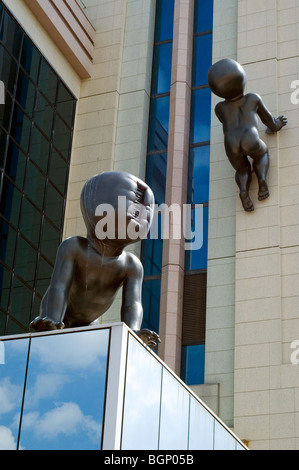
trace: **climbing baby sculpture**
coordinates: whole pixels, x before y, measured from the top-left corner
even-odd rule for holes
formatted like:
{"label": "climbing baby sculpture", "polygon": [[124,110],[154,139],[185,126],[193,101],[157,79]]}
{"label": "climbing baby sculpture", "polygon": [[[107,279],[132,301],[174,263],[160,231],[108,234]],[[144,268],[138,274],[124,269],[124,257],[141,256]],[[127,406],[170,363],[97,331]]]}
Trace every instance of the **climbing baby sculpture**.
{"label": "climbing baby sculpture", "polygon": [[113,302],[118,291],[122,286],[121,320],[129,326],[148,346],[155,346],[160,339],[156,333],[146,329],[141,329],[143,310],[141,302],[141,291],[143,279],[143,268],[141,262],[134,254],[124,251],[125,247],[145,237],[151,225],[153,216],[154,197],[150,188],[138,178],[128,173],[112,171],[96,175],[87,181],[81,193],[81,209],[87,230],[87,237],[75,236],[66,239],[59,245],[51,282],[41,302],[40,315],[31,322],[30,330],[40,331],[85,326],[94,322],[107,311]]}
{"label": "climbing baby sculpture", "polygon": [[254,211],[254,206],[249,195],[252,169],[248,156],[253,159],[253,168],[258,180],[258,199],[263,200],[270,196],[266,178],[269,166],[269,156],[266,144],[260,139],[258,131],[258,116],[268,128],[267,132],[277,132],[287,124],[287,120],[283,115],[275,119],[264,104],[262,99],[258,94],[252,93],[244,94],[246,82],[246,75],[244,69],[235,61],[231,59],[222,59],[211,66],[208,72],[208,85],[212,92],[225,100],[218,103],[215,108],[215,113],[223,126],[225,150],[231,164],[236,171],[235,178],[240,191],[241,202],[245,211]]}

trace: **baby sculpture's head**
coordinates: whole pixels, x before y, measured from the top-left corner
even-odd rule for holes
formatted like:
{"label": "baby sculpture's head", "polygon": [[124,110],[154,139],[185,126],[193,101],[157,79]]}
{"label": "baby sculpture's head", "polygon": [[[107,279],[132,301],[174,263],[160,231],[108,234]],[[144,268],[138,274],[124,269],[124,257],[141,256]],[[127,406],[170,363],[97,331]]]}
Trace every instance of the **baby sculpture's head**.
{"label": "baby sculpture's head", "polygon": [[207,75],[209,87],[214,94],[218,96],[227,100],[233,100],[243,95],[246,83],[246,75],[244,69],[237,62],[232,59],[226,58],[228,59],[223,59],[217,62],[209,68],[208,75]]}
{"label": "baby sculpture's head", "polygon": [[138,178],[126,172],[108,171],[94,176],[87,181],[84,186],[81,195],[81,209],[89,237],[101,240],[106,244],[112,243],[121,245],[122,247],[146,237],[152,223],[154,206],[154,197],[152,192],[148,185]]}

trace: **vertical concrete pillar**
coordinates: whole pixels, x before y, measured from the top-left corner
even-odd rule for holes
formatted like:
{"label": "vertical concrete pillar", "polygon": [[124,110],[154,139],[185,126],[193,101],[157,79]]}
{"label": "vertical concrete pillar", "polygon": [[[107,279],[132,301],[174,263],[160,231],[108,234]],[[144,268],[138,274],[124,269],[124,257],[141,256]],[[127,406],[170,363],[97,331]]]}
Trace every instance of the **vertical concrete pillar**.
{"label": "vertical concrete pillar", "polygon": [[[175,210],[170,212],[170,238],[164,240],[163,247],[162,279],[161,288],[160,328],[161,344],[159,351],[161,357],[171,369],[180,375],[183,300],[184,274],[184,241],[182,227],[183,204],[187,203],[187,190],[190,118],[192,57],[194,10],[194,0],[175,0],[173,52],[170,103],[170,111],[166,192],[166,206],[177,205]],[[173,237],[181,230],[182,236],[179,240]]]}

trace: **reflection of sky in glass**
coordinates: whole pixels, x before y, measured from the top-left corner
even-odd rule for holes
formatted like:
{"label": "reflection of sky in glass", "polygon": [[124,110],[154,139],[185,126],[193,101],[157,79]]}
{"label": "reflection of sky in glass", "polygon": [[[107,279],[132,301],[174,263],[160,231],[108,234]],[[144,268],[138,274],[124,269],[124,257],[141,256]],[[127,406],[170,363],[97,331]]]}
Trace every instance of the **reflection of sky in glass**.
{"label": "reflection of sky in glass", "polygon": [[61,334],[32,338],[21,432],[20,444],[22,449],[68,450],[93,450],[100,449],[101,443],[102,426],[109,336],[109,329],[105,329],[67,334]]}
{"label": "reflection of sky in glass", "polygon": [[122,450],[152,450],[158,448],[159,419],[161,379],[162,367],[142,345],[130,336],[129,335],[129,342],[125,394],[122,441]]}
{"label": "reflection of sky in glass", "polygon": [[198,402],[195,398],[191,397],[190,406],[190,414],[189,437],[189,450],[213,450],[214,432],[214,417],[202,406]]}
{"label": "reflection of sky in glass", "polygon": [[0,364],[0,450],[16,450],[17,444],[19,424],[22,400],[28,349],[29,339],[20,339],[18,340],[6,341],[2,343],[3,360]]}

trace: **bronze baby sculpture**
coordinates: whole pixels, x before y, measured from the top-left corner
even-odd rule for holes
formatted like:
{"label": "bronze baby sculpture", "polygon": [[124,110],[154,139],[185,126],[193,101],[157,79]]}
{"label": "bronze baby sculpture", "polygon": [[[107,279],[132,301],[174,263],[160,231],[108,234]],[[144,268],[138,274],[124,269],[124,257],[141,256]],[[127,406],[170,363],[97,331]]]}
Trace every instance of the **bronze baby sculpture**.
{"label": "bronze baby sculpture", "polygon": [[30,329],[40,331],[83,326],[91,324],[107,311],[113,302],[119,287],[123,287],[121,314],[121,320],[129,326],[148,346],[156,346],[160,340],[156,333],[146,329],[141,330],[143,311],[141,300],[141,291],[143,279],[143,268],[139,259],[131,253],[124,252],[124,248],[147,234],[153,219],[154,197],[152,191],[143,181],[128,173],[112,171],[96,175],[86,182],[81,194],[81,209],[87,230],[87,237],[73,236],[63,241],[59,247],[50,285],[44,296],[41,304],[40,315],[31,322]]}
{"label": "bronze baby sculpture", "polygon": [[222,59],[211,66],[208,72],[208,86],[214,94],[226,99],[215,106],[215,113],[223,126],[225,150],[229,160],[236,172],[235,176],[236,182],[240,190],[240,198],[245,211],[254,211],[254,206],[249,195],[252,169],[248,156],[253,159],[253,169],[257,176],[259,188],[258,193],[258,199],[263,200],[270,196],[266,178],[269,166],[269,156],[266,144],[260,139],[258,131],[258,116],[268,128],[267,132],[277,132],[287,124],[287,120],[283,115],[275,119],[265,106],[260,95],[252,93],[244,94],[246,82],[246,75],[244,69],[235,61],[231,59]]}

